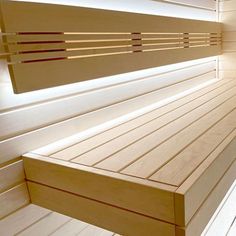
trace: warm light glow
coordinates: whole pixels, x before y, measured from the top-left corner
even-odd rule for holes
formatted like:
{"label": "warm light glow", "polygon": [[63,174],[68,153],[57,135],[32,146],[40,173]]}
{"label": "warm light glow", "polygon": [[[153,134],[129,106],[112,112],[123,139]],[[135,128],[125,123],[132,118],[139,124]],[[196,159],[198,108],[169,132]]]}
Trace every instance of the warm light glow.
{"label": "warm light glow", "polygon": [[162,1],[142,0],[101,0],[44,0],[17,0],[20,1],[36,2],[45,3],[51,3],[65,5],[69,5],[85,7],[113,10],[131,12],[142,13],[154,15],[158,15],[176,17],[202,20],[215,21],[216,19],[216,12],[213,10],[201,9],[194,7],[186,6],[173,3],[175,2],[166,1],[160,0]]}
{"label": "warm light glow", "polygon": [[[211,84],[215,83],[218,79],[213,79],[199,85],[186,90],[185,91],[157,102],[150,105],[129,113],[127,114],[99,125],[78,133],[69,137],[53,143],[47,146],[43,147],[44,152],[46,151],[50,152],[50,150],[58,150],[68,146],[76,144],[79,140],[83,140],[87,138],[91,137],[101,132],[118,125],[128,121],[144,114],[148,112],[152,111],[176,100],[186,96]],[[41,148],[36,150],[35,149],[35,153],[39,153],[41,152]]]}

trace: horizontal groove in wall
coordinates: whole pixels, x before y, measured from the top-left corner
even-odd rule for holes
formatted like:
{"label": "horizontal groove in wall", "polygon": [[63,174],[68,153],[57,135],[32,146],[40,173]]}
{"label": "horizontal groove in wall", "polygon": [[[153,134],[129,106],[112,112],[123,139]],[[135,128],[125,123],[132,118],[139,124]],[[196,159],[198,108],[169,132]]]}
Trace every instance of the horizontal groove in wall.
{"label": "horizontal groove in wall", "polygon": [[0,194],[0,220],[20,208],[28,204],[29,204],[30,201],[27,188],[26,183],[22,183],[22,184],[16,186]]}
{"label": "horizontal groove in wall", "polygon": [[205,10],[214,11],[216,10],[216,4],[214,0],[202,1],[203,0],[199,1],[179,0],[151,0],[153,1],[160,2],[164,2],[176,5],[184,6],[188,6],[188,7],[201,9]]}
{"label": "horizontal groove in wall", "polygon": [[25,178],[24,170],[23,165],[23,161],[21,160],[14,162],[5,166],[1,168],[0,169],[0,179],[5,180],[0,182],[0,193],[1,193],[8,190],[13,187],[20,184],[20,183],[24,182]]}
{"label": "horizontal groove in wall", "polygon": [[[28,152],[41,146],[44,146],[50,143],[69,136],[79,132],[81,132],[92,127],[116,118],[127,113],[127,108],[130,109],[130,103],[124,104],[123,103],[118,106],[112,106],[108,108],[101,109],[94,112],[88,113],[85,115],[77,117],[58,123],[51,125],[41,129],[35,130],[7,140],[0,142],[0,149],[5,150],[0,161],[0,162],[4,162],[9,160],[24,153]],[[175,87],[176,92],[181,92],[181,91],[189,89],[193,86],[199,85],[199,78],[193,81],[178,89],[177,91]],[[141,97],[141,101],[139,99],[136,104],[132,104],[132,108],[137,110],[137,105],[145,105],[140,103],[142,101],[150,104],[150,97],[145,102]],[[168,96],[173,93],[173,90],[168,90],[164,93]],[[205,82],[211,78],[204,78]],[[157,97],[154,96],[153,98],[156,102]],[[122,106],[122,109],[119,107]],[[103,115],[106,114],[106,116]],[[93,118],[96,117],[96,119]],[[63,132],[60,131],[63,130]]]}
{"label": "horizontal groove in wall", "polygon": [[[108,88],[116,88],[117,86],[124,85],[128,85],[131,83],[142,82],[142,81],[150,79],[156,76],[157,77],[164,76],[170,73],[176,72],[177,74],[179,70],[189,69],[193,69],[199,66],[204,66],[210,63],[215,63],[215,60],[210,60],[205,62],[199,63],[195,65],[185,66],[181,66],[180,64],[180,68],[169,69],[167,70],[163,69],[163,72],[154,73],[149,71],[144,76],[144,72],[140,72],[143,75],[139,75],[139,71],[134,74],[131,73],[129,77],[127,76],[124,77],[126,79],[120,79],[124,76],[122,75],[118,75],[113,78],[114,77],[107,77],[107,81],[102,81],[98,78],[97,83],[93,84],[92,84],[86,88],[83,89],[82,85],[77,84],[73,85],[78,89],[76,90],[82,90],[78,92],[72,91],[74,92],[68,92],[68,93],[64,95],[60,95],[56,93],[57,96],[53,97],[51,94],[56,94],[52,89],[50,94],[46,92],[46,96],[43,92],[42,95],[38,100],[40,101],[34,101],[35,99],[31,102],[29,104],[29,100],[25,101],[25,103],[14,106],[10,106],[9,108],[1,108],[0,106],[0,115],[9,112],[14,111],[18,109],[23,109],[28,107],[40,105],[51,102],[57,100],[57,101],[81,95]],[[32,100],[33,95],[28,98]],[[51,98],[46,98],[49,94]],[[99,85],[98,80],[101,81]],[[40,94],[40,91],[36,92]],[[61,93],[66,93],[62,91],[61,91]],[[46,97],[43,100],[42,97]],[[19,96],[21,95],[17,95],[15,96]]]}
{"label": "horizontal groove in wall", "polygon": [[[204,78],[214,79],[214,70],[208,71],[208,67],[206,67],[206,72],[195,77],[190,77],[183,76],[185,79],[174,81],[170,84],[164,84],[160,87],[153,90],[150,86],[154,88],[155,82],[154,84],[155,77],[151,84],[147,86],[148,90],[144,93],[143,92],[138,93],[139,88],[134,89],[135,94],[132,96],[125,94],[120,94],[125,90],[129,91],[127,87],[125,88],[121,87],[116,92],[113,88],[110,92],[108,90],[95,93],[96,94],[87,94],[87,96],[81,97],[80,96],[65,100],[66,101],[60,101],[43,105],[39,107],[34,107],[27,109],[22,110],[0,115],[0,124],[1,135],[0,140],[8,139],[17,135],[20,135],[33,129],[42,128],[48,125],[51,125],[57,122],[61,122],[64,120],[71,118],[101,109],[118,104],[127,103],[133,103],[133,100],[139,100],[143,98],[145,100],[153,94],[164,93],[165,90],[174,86],[181,86],[181,84],[189,81]],[[39,120],[36,121],[30,117],[36,117],[34,116],[38,116]],[[102,96],[105,92],[107,94],[103,99]],[[67,109],[67,114],[63,113]],[[21,126],[17,125],[21,122]],[[84,105],[80,105],[82,102]],[[25,117],[29,117],[27,120]],[[145,85],[143,83],[143,88]]]}

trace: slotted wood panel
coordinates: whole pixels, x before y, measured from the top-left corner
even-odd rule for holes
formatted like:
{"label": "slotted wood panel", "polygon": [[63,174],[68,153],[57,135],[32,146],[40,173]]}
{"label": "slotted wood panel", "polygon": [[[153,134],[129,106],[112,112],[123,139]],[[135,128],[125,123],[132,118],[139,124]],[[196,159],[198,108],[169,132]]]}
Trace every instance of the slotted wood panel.
{"label": "slotted wood panel", "polygon": [[[83,198],[103,204],[157,220],[167,222],[172,225],[184,227],[182,231],[178,228],[179,235],[192,235],[196,229],[200,232],[207,223],[230,184],[234,179],[235,164],[236,132],[236,80],[221,80],[170,103],[162,106],[140,116],[83,140],[61,143],[54,146],[39,149],[24,155],[27,179],[36,183],[30,183],[31,191],[37,204],[50,207],[61,212],[65,208],[58,207],[43,195],[50,189],[55,194],[59,194],[61,199],[65,198],[68,202],[67,214],[73,214],[70,204],[75,201],[75,196],[82,201]],[[109,223],[99,225],[115,232],[121,233],[116,225],[112,230],[108,216]],[[226,175],[227,183],[223,189],[216,187]],[[207,202],[210,193],[215,203],[210,207]],[[88,219],[92,222],[99,223],[94,219]],[[48,185],[45,189],[40,185]],[[78,214],[78,218],[83,217]],[[160,224],[160,229],[164,230]]]}
{"label": "slotted wood panel", "polygon": [[211,22],[150,15],[84,8],[45,4],[4,1],[1,4],[3,40],[8,55],[9,69],[14,89],[16,93],[24,92],[97,78],[175,63],[199,58],[212,56],[220,54],[221,32],[221,25],[215,22]]}

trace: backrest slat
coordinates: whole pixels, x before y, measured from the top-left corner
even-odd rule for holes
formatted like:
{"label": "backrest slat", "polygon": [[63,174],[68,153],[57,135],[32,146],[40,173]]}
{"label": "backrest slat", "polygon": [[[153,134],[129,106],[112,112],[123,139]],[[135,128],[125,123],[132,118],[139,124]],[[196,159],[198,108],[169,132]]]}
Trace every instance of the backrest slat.
{"label": "backrest slat", "polygon": [[3,39],[8,57],[9,69],[15,93],[20,93],[72,83],[144,69],[221,54],[221,24],[214,22],[184,19],[169,17],[96,9],[49,4],[29,3],[9,1],[1,1],[1,8],[2,15],[1,26],[4,34]]}

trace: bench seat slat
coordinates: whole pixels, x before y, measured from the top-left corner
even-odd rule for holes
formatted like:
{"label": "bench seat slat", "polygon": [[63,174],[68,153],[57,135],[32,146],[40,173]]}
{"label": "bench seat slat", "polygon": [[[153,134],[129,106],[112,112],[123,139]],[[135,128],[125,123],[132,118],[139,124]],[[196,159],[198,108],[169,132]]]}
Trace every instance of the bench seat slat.
{"label": "bench seat slat", "polygon": [[[178,109],[182,110],[182,114],[185,112],[184,107],[188,107],[188,109],[192,109],[193,104],[197,105],[202,100],[203,104],[209,98],[216,96],[230,88],[236,85],[236,81],[232,81],[228,84],[223,81],[220,81],[213,86],[209,86],[178,100],[156,109],[137,118],[132,120],[113,128],[99,134],[76,144],[68,147],[59,151],[48,155],[57,158],[65,160],[69,160],[77,158],[79,164],[82,157],[82,154],[92,152],[96,148],[103,145],[109,145],[110,142],[114,142],[114,138],[121,139],[120,135],[128,134],[130,132],[134,129],[137,129],[151,122],[153,123],[157,118],[165,120],[164,116],[168,116],[170,112],[174,113]],[[196,98],[198,102],[196,103]],[[40,154],[40,152],[37,153]]]}
{"label": "bench seat slat", "polygon": [[[217,81],[217,82],[146,113],[103,131],[99,132],[94,136],[63,145],[56,144],[55,149],[46,147],[32,152],[24,155],[24,163],[26,170],[26,177],[30,184],[30,189],[34,201],[38,204],[49,207],[60,212],[74,215],[71,202],[87,199],[93,204],[97,203],[123,210],[134,220],[138,222],[136,215],[140,217],[154,219],[158,222],[165,222],[176,229],[175,235],[180,236],[184,235],[188,236],[193,234],[196,229],[200,232],[207,223],[233,179],[233,169],[235,172],[236,126],[236,85],[234,80],[228,81]],[[116,216],[106,217],[107,223],[98,221],[93,217],[87,220],[100,226],[117,233],[125,233],[115,225],[111,225]],[[46,199],[42,194],[48,190],[68,200],[68,204],[63,207],[53,203],[53,199]],[[222,186],[221,181],[227,182],[226,187],[221,190],[216,186]],[[209,205],[209,197],[214,201],[213,206]],[[165,227],[160,223],[159,228],[161,233]],[[84,219],[84,215],[75,214],[80,219]],[[129,232],[129,227],[124,230]],[[207,215],[201,218],[201,214]],[[86,209],[90,210],[89,204]],[[219,193],[219,197],[214,195]]]}

